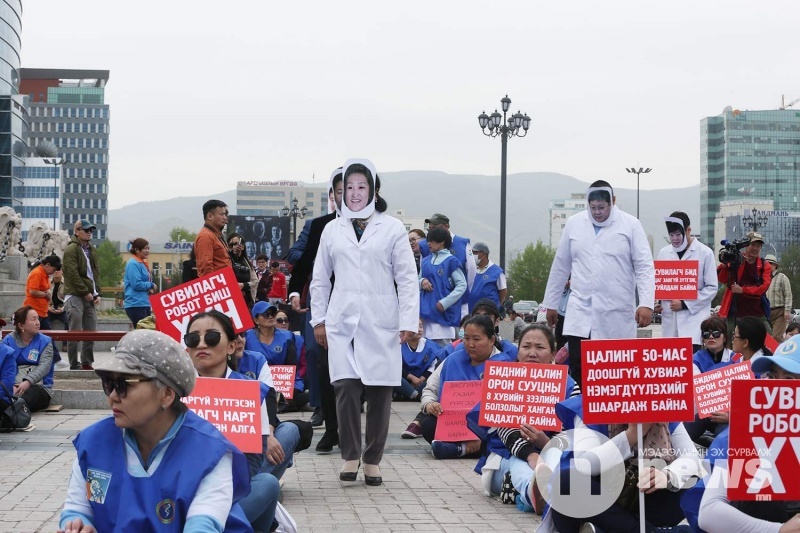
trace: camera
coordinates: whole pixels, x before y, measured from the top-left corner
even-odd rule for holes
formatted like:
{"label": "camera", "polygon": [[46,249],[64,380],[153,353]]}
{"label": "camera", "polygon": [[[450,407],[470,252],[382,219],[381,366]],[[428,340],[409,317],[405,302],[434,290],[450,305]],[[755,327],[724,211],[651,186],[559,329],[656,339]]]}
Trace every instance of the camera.
{"label": "camera", "polygon": [[732,242],[723,239],[720,244],[724,247],[719,251],[719,259],[720,263],[725,263],[734,266],[738,265],[740,257],[740,250],[741,250],[749,246],[751,241],[750,237],[745,236]]}

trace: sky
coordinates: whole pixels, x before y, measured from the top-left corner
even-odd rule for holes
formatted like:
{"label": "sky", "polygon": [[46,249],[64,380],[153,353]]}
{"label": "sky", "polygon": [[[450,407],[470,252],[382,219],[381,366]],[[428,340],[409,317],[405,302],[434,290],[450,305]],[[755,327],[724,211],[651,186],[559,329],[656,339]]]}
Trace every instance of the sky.
{"label": "sky", "polygon": [[394,3],[367,1],[300,1],[292,2],[153,0],[122,2],[103,0],[24,0],[22,67],[111,70],[105,101],[110,105],[109,208],[116,208],[142,201],[233,190],[239,180],[327,180],[331,171],[350,157],[367,157],[380,171],[437,170],[454,174],[500,175],[501,142],[482,135],[477,118],[482,111],[492,113],[506,94],[512,99],[511,111],[527,113],[532,119],[528,135],[508,142],[508,172],[559,172],[587,182],[605,178],[617,187],[636,187],[636,177],[625,172],[631,165],[654,168],[641,181],[642,190],[699,184],[699,130],[702,117],[719,115],[728,104],[737,109],[777,109],[784,93],[788,102],[800,96],[796,23],[800,14],[800,1],[678,0],[663,2],[575,0],[568,2],[441,0]]}

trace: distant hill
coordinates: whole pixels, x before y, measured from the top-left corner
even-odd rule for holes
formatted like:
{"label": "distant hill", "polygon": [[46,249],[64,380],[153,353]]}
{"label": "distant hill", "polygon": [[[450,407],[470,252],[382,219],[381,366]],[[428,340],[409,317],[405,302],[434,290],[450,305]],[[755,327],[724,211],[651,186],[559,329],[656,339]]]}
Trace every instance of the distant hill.
{"label": "distant hill", "polygon": [[[445,213],[451,220],[451,227],[458,234],[470,237],[472,242],[485,241],[490,246],[494,259],[498,248],[500,180],[498,176],[457,175],[434,171],[402,171],[381,173],[382,193],[391,207],[402,208],[410,216],[429,216],[435,212]],[[570,176],[554,173],[537,172],[508,175],[507,236],[507,258],[528,244],[540,240],[549,243],[549,205],[552,200],[567,198],[573,193],[585,192],[588,184]],[[195,232],[202,224],[201,206],[210,196],[199,197],[183,197],[166,200],[139,203],[109,211],[109,237],[114,240],[126,240],[142,235],[152,242],[166,242],[170,229],[181,225]],[[675,210],[685,210],[694,224],[695,233],[700,229],[699,186],[683,188],[641,191],[641,219],[646,232],[652,235],[656,251],[666,244],[663,217]],[[636,189],[615,189],[618,204],[631,215],[636,213]],[[235,214],[235,189],[213,195],[229,204]],[[711,240],[703,235],[702,240],[707,243]]]}

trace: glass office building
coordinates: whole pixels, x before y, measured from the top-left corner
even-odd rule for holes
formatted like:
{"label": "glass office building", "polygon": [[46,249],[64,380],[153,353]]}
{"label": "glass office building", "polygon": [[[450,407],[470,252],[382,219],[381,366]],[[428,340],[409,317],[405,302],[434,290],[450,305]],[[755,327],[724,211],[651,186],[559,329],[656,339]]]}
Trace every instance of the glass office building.
{"label": "glass office building", "polygon": [[722,201],[740,201],[771,200],[774,210],[800,211],[800,110],[786,109],[755,111],[741,111],[727,108],[721,115],[701,120],[701,204],[702,220],[701,235],[705,240],[714,235],[714,220]]}
{"label": "glass office building", "polygon": [[14,189],[22,184],[20,176],[26,153],[25,143],[28,129],[27,116],[23,99],[19,97],[21,33],[21,20],[22,8],[20,0],[0,0],[0,206],[20,207],[20,203],[13,195]]}

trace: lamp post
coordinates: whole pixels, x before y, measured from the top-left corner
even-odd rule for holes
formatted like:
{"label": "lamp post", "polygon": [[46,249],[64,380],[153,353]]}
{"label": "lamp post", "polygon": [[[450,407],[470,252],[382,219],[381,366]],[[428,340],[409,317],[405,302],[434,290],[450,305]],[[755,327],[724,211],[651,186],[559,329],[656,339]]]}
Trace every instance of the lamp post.
{"label": "lamp post", "polygon": [[743,226],[750,228],[753,232],[757,232],[759,228],[765,226],[768,221],[768,217],[763,214],[759,215],[757,208],[752,208],[752,215],[748,214],[742,218],[742,222]]}
{"label": "lamp post", "polygon": [[307,211],[307,207],[298,208],[298,202],[297,198],[293,198],[292,203],[292,207],[285,206],[281,212],[284,217],[292,217],[292,243],[295,242],[297,237],[296,232],[296,222],[297,218],[305,218]]}
{"label": "lamp post", "polygon": [[639,188],[640,182],[640,176],[643,172],[645,174],[651,172],[652,168],[644,168],[644,170],[641,166],[638,170],[634,167],[629,168],[625,168],[628,173],[635,173],[637,176],[637,210],[636,214],[638,220],[639,216],[639,205],[640,186]]}
{"label": "lamp post", "polygon": [[507,181],[507,144],[509,137],[523,137],[527,134],[531,120],[529,116],[519,112],[507,117],[511,102],[510,98],[506,95],[501,101],[502,115],[496,110],[489,116],[483,111],[478,118],[480,126],[484,135],[491,137],[501,136],[501,188],[500,211],[500,241],[499,262],[500,268],[505,269],[506,219]]}
{"label": "lamp post", "polygon": [[68,161],[64,158],[55,158],[51,159],[43,159],[44,163],[53,165],[56,170],[54,177],[54,202],[53,227],[54,231],[61,229],[57,227],[58,210],[58,201],[60,194],[59,178],[61,173],[58,167],[65,165]]}

